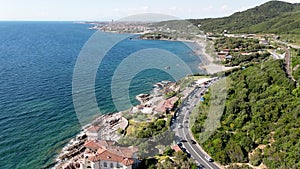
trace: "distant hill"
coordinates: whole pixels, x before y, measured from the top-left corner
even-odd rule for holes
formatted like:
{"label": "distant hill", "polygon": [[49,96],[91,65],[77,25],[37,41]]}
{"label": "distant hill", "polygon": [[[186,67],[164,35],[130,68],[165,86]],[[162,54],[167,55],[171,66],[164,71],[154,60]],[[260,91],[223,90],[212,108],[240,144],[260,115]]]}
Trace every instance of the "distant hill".
{"label": "distant hill", "polygon": [[261,5],[247,10],[242,12],[237,12],[230,16],[221,18],[195,19],[187,20],[196,25],[201,25],[200,29],[206,32],[223,32],[225,29],[232,33],[258,33],[256,32],[273,33],[285,34],[292,33],[299,34],[300,32],[298,29],[300,28],[300,4],[298,3],[293,4],[285,2],[277,1],[271,1]]}
{"label": "distant hill", "polygon": [[244,28],[240,29],[239,32],[254,33],[266,33],[285,34],[300,34],[300,11],[296,11],[298,12],[292,12],[284,14],[264,22]]}

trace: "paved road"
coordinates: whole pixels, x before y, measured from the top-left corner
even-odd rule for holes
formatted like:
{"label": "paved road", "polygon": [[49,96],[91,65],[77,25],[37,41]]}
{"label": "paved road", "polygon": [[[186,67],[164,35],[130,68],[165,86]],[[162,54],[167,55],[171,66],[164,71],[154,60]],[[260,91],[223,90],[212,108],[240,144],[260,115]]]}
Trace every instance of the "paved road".
{"label": "paved road", "polygon": [[[190,95],[187,99],[183,101],[182,106],[176,113],[177,117],[175,122],[175,126],[174,130],[176,134],[179,138],[179,140],[186,140],[186,142],[181,142],[184,149],[188,154],[190,154],[191,158],[195,159],[195,161],[199,164],[200,164],[206,168],[213,169],[219,169],[219,168],[214,162],[210,162],[205,159],[205,155],[207,155],[201,148],[198,144],[193,144],[191,140],[194,140],[193,137],[190,132],[189,125],[189,121],[190,113],[195,106],[197,105],[200,100],[201,95],[200,94],[200,93],[204,93],[206,89],[205,87],[200,87],[202,88],[196,88]],[[180,125],[184,126],[182,127],[184,128],[177,127]]]}
{"label": "paved road", "polygon": [[283,44],[292,48],[299,49],[300,49],[300,46],[291,44],[286,42],[281,41],[276,39],[273,40],[278,43]]}
{"label": "paved road", "polygon": [[298,80],[295,80],[292,73],[293,73],[292,71],[291,60],[291,56],[290,49],[283,46],[282,47],[285,51],[285,59],[284,57],[285,63],[285,68],[286,72],[289,76],[296,84],[298,87],[299,83],[296,81]]}

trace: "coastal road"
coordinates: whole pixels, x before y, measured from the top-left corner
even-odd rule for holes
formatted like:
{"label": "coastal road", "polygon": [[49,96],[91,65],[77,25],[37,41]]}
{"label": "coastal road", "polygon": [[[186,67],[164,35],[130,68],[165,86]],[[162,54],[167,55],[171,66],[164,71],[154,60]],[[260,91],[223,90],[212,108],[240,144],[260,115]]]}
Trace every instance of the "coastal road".
{"label": "coastal road", "polygon": [[[213,169],[219,169],[218,165],[205,159],[206,154],[207,155],[198,144],[192,141],[194,139],[190,131],[189,125],[189,121],[190,113],[200,100],[201,94],[205,92],[207,88],[203,87],[199,88],[195,88],[195,90],[191,93],[187,99],[183,101],[182,106],[176,113],[177,117],[175,122],[175,126],[174,130],[179,139],[178,141],[181,141],[182,146],[183,150],[189,154],[198,164],[206,168]],[[178,126],[182,126],[182,128],[180,127]]]}

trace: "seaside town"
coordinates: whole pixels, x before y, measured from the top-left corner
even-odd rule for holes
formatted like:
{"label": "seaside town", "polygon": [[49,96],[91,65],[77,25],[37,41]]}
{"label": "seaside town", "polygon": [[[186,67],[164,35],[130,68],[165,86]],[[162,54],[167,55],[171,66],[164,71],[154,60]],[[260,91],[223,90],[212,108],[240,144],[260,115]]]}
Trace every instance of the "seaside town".
{"label": "seaside town", "polygon": [[[208,32],[206,33],[200,32],[177,30],[167,25],[162,25],[156,26],[152,23],[142,23],[122,22],[100,23],[95,22],[93,27],[89,28],[106,32],[117,33],[129,33],[138,34],[140,39],[153,40],[172,40],[195,43],[200,47],[194,52],[202,56],[203,62],[199,67],[207,71],[210,76],[189,76],[177,82],[164,81],[154,84],[152,94],[140,94],[135,97],[141,103],[122,112],[107,114],[95,119],[92,124],[84,128],[82,132],[73,139],[63,149],[57,158],[57,162],[54,168],[67,169],[71,168],[86,169],[90,168],[95,169],[118,168],[128,169],[140,168],[149,162],[140,156],[142,150],[137,146],[125,146],[118,142],[130,142],[129,136],[146,138],[160,133],[169,129],[175,131],[177,139],[173,140],[172,144],[167,147],[163,146],[158,148],[159,154],[164,154],[164,160],[159,156],[154,157],[158,162],[153,163],[157,165],[165,165],[165,157],[171,158],[174,164],[176,160],[177,153],[183,153],[188,163],[189,167],[196,166],[200,168],[210,167],[215,168],[226,168],[231,166],[223,166],[216,162],[205,152],[198,145],[194,138],[194,133],[186,134],[179,134],[186,129],[190,133],[190,126],[185,126],[180,123],[180,112],[191,113],[198,103],[206,100],[204,96],[208,89],[216,80],[220,78],[219,72],[233,72],[240,69],[244,70],[254,62],[259,62],[266,58],[270,57],[276,60],[283,59],[287,62],[290,62],[285,58],[289,57],[288,49],[281,45],[274,34],[263,35],[257,34],[231,34],[225,29],[221,35]],[[149,124],[153,125],[157,125],[155,131],[149,131],[153,134],[148,133]],[[189,110],[183,102],[193,102],[188,99],[195,100]],[[185,117],[183,113],[183,123],[189,123],[189,117]],[[257,169],[264,169],[265,167],[262,163]],[[255,168],[252,164],[248,163],[246,165]],[[286,69],[286,73],[290,74],[289,69]],[[239,166],[245,166],[244,164],[235,164]],[[207,162],[201,158],[201,156],[205,158]],[[190,138],[188,141],[184,137]],[[192,152],[194,148],[197,152]],[[183,161],[181,165],[186,165]],[[194,157],[189,159],[186,157]]]}
{"label": "seaside town", "polygon": [[[169,117],[171,116],[171,123],[174,123],[176,116],[176,111],[179,107],[180,102],[190,96],[195,89],[203,87],[207,88],[216,78],[193,76],[192,77],[183,79],[182,81],[176,83],[169,81],[164,81],[154,84],[154,86],[152,94],[141,94],[135,97],[140,101],[140,104],[133,107],[127,111],[116,113],[103,115],[93,121],[91,125],[85,127],[82,132],[69,142],[69,144],[65,146],[57,158],[57,163],[55,168],[64,169],[98,169],[113,168],[132,169],[139,168],[142,159],[138,157],[139,148],[133,146],[125,147],[118,145],[117,141],[124,136],[122,133],[131,127],[129,122],[125,117],[141,114],[147,117],[146,122],[155,121],[161,119],[167,122]],[[175,142],[174,142],[170,147],[176,152],[182,152],[186,150]],[[146,121],[132,118],[133,123],[143,123]],[[204,94],[203,91],[200,96]]]}
{"label": "seaside town", "polygon": [[55,1],[51,0],[35,1],[10,0],[0,2],[0,151],[0,169],[252,169],[300,169],[300,12],[300,0],[196,1],[192,0],[136,1],[125,0],[117,1]]}

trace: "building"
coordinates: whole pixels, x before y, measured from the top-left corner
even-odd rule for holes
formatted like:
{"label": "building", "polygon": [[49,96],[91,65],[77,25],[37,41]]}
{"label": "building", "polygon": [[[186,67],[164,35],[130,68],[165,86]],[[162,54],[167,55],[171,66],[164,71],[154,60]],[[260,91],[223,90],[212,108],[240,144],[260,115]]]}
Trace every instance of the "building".
{"label": "building", "polygon": [[229,55],[225,56],[225,59],[231,60],[233,57],[232,55]]}
{"label": "building", "polygon": [[87,130],[86,134],[88,138],[88,140],[98,140],[102,139],[100,137],[100,127],[98,126],[92,126],[94,125],[90,126]]}
{"label": "building", "polygon": [[177,144],[171,147],[175,152],[182,152],[182,150]]}
{"label": "building", "polygon": [[170,98],[166,100],[162,100],[157,106],[155,109],[156,112],[167,113],[167,112],[172,110],[174,108],[174,104],[177,102],[179,98],[175,96],[175,97]]}
{"label": "building", "polygon": [[137,156],[138,148],[134,147],[123,147],[115,146],[115,142],[113,141],[97,141],[93,140],[91,141],[87,141],[85,144],[86,150],[84,154],[84,159],[81,163],[80,165],[80,169],[132,169],[137,167],[140,161],[138,160]]}

